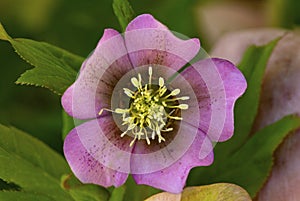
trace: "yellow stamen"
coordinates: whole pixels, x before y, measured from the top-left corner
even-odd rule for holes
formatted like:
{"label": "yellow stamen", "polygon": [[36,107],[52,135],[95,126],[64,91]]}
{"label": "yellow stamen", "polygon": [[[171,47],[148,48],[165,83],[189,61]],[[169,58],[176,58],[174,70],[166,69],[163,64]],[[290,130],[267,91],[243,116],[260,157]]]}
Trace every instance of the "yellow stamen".
{"label": "yellow stamen", "polygon": [[161,77],[159,77],[159,86],[162,87],[164,86],[164,79]]}
{"label": "yellow stamen", "polygon": [[149,146],[151,142],[150,139],[155,140],[156,135],[158,138],[158,142],[166,141],[161,132],[169,132],[173,131],[173,127],[169,127],[167,122],[169,119],[176,120],[182,120],[182,117],[178,116],[171,116],[175,111],[177,109],[184,110],[188,109],[188,104],[178,104],[178,100],[188,100],[189,96],[175,97],[180,94],[180,89],[175,89],[170,92],[165,85],[164,77],[159,77],[158,82],[158,86],[153,85],[152,80],[153,70],[151,65],[148,70],[149,77],[148,84],[142,85],[142,78],[140,73],[137,77],[131,77],[131,82],[138,91],[134,92],[127,88],[123,88],[124,92],[131,100],[129,108],[117,108],[113,110],[104,108],[100,110],[99,115],[101,115],[104,110],[112,112],[117,114],[122,115],[122,125],[128,127],[121,135],[122,138],[126,135],[133,135],[134,137],[129,146],[131,147],[138,140],[145,139]]}

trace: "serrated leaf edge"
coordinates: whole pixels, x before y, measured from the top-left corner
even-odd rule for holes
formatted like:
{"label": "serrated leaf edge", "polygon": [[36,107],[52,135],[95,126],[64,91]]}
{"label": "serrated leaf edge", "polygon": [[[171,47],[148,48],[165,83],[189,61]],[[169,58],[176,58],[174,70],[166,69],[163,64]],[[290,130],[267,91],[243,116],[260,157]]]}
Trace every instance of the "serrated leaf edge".
{"label": "serrated leaf edge", "polygon": [[63,94],[51,88],[41,84],[32,83],[28,82],[19,81],[20,77],[21,79],[22,77],[27,71],[25,71],[15,82],[15,84],[23,86],[32,86],[45,88],[60,96]]}

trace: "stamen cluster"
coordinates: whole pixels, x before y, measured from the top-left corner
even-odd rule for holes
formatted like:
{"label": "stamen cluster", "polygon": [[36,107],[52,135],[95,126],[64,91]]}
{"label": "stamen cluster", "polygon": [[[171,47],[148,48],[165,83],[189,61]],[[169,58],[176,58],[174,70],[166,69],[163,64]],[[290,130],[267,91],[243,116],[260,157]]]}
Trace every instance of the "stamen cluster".
{"label": "stamen cluster", "polygon": [[[152,67],[150,66],[148,70],[149,75],[149,79],[147,84],[143,85],[142,80],[140,73],[137,77],[131,77],[131,82],[137,90],[133,91],[127,88],[123,88],[124,92],[127,96],[131,98],[129,108],[125,109],[119,108],[114,109],[116,110],[107,110],[121,115],[122,115],[122,126],[127,125],[127,129],[121,134],[121,138],[127,134],[131,134],[134,135],[134,139],[131,141],[130,146],[132,146],[137,139],[139,140],[143,138],[146,139],[148,146],[150,143],[150,139],[154,140],[157,135],[159,144],[166,139],[162,136],[162,132],[170,132],[174,128],[167,126],[167,122],[171,120],[182,120],[182,117],[173,115],[177,109],[184,110],[188,109],[188,104],[179,104],[178,101],[181,100],[188,100],[189,96],[175,97],[180,93],[180,89],[168,90],[162,77],[159,76],[158,85],[152,83]],[[103,109],[99,112],[102,113]]]}

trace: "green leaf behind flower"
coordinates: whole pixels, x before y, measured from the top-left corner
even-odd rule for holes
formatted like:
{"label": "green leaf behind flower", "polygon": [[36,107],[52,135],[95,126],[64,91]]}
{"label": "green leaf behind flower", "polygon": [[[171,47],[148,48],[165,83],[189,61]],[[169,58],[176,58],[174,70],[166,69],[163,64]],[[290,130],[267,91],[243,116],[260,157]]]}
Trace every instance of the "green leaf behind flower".
{"label": "green leaf behind flower", "polygon": [[62,111],[62,119],[63,123],[62,132],[62,139],[64,140],[65,138],[72,129],[76,126],[78,126],[87,121],[88,120],[82,120],[74,118],[70,116],[63,110]]}
{"label": "green leaf behind flower", "polygon": [[266,127],[255,133],[245,145],[238,151],[227,160],[223,165],[222,169],[227,171],[219,175],[218,180],[226,181],[230,180],[230,182],[238,184],[243,187],[249,192],[252,197],[254,197],[269,175],[273,164],[273,154],[276,149],[282,142],[287,135],[300,127],[300,118],[296,116],[291,115],[285,117],[278,121]]}
{"label": "green leaf behind flower", "polygon": [[124,196],[126,191],[126,186],[124,185],[122,186],[117,188],[113,188],[110,199],[108,200],[111,201],[122,201],[124,200]]}
{"label": "green leaf behind flower", "polygon": [[256,116],[257,115],[262,85],[264,74],[269,58],[279,39],[277,39],[265,45],[261,46],[250,46],[245,52],[241,62],[238,66],[241,71],[244,75],[247,81],[247,88],[243,96],[237,100],[234,110],[234,121],[235,125],[234,134],[232,138],[225,142],[217,144],[214,151],[215,153],[215,161],[213,166],[220,166],[224,160],[227,160],[228,156],[232,154],[237,150],[249,139],[251,130]]}
{"label": "green leaf behind flower", "polygon": [[72,174],[68,174],[70,175],[63,175],[61,180],[61,184],[63,188],[67,190],[75,201],[104,201],[108,200],[109,195],[107,190],[104,188],[100,186],[91,184],[84,184],[84,185]]}
{"label": "green leaf behind flower", "polygon": [[45,144],[29,135],[17,129],[9,127],[6,127],[0,124],[0,176],[2,185],[2,189],[0,191],[0,200],[10,201],[21,200],[37,200],[46,201],[50,200],[59,201],[83,201],[87,200],[96,201],[108,200],[108,193],[103,187],[92,185],[84,185],[75,179],[71,181],[75,180],[72,184],[65,182],[68,186],[61,184],[61,176],[70,174],[71,171],[63,157],[51,149]]}
{"label": "green leaf behind flower", "polygon": [[223,155],[225,154],[224,151],[228,154],[230,154],[244,144],[249,137],[254,121],[258,111],[259,104],[263,79],[268,60],[278,42],[282,38],[278,38],[263,46],[250,46],[245,52],[241,62],[238,66],[241,71],[244,75],[247,81],[248,85],[245,93],[237,102],[235,108],[234,118],[235,124],[235,129],[233,137],[228,141],[219,145]]}
{"label": "green leaf behind flower", "polygon": [[246,144],[233,154],[217,166],[216,165],[209,167],[202,167],[198,169],[199,171],[193,173],[191,178],[198,178],[199,180],[190,180],[190,184],[195,185],[195,184],[199,185],[205,181],[210,183],[223,182],[228,182],[237,184],[247,190],[252,197],[254,197],[268,177],[273,164],[273,153],[286,136],[293,131],[300,127],[300,118],[296,116],[290,115],[264,128],[256,133],[248,140]]}
{"label": "green leaf behind flower", "polygon": [[154,188],[150,186],[144,185],[137,185],[132,176],[129,176],[125,184],[126,188],[126,191],[124,197],[124,201],[140,201],[145,199],[150,196],[158,193],[162,191],[161,190]]}
{"label": "green leaf behind flower", "polygon": [[31,192],[23,192],[5,191],[1,191],[0,194],[0,200],[5,201],[54,201],[53,198],[52,198],[49,196],[37,193]]}
{"label": "green leaf behind flower", "polygon": [[122,31],[126,31],[125,30],[128,24],[135,16],[134,12],[128,0],[114,0],[113,2],[113,6],[114,12],[117,17],[120,24],[122,28]]}
{"label": "green leaf behind flower", "polygon": [[300,126],[298,117],[289,116],[267,127],[251,137],[250,134],[254,120],[257,114],[260,96],[263,77],[267,62],[273,50],[279,39],[277,39],[264,46],[257,47],[253,46],[247,49],[239,67],[247,79],[248,87],[243,97],[238,100],[235,109],[235,132],[233,138],[223,143],[218,143],[215,148],[215,161],[210,167],[199,167],[192,170],[189,177],[188,185],[198,185],[219,182],[224,182],[235,183],[245,188],[253,197],[266,180],[272,167],[273,153],[284,138],[289,133]]}
{"label": "green leaf behind flower", "polygon": [[2,25],[0,23],[0,40],[9,41],[13,47],[20,57],[30,64],[36,68],[27,71],[15,82],[18,84],[22,84],[39,86],[47,88],[58,94],[62,94],[74,81],[76,79],[77,73],[84,59],[84,58],[71,53],[67,51],[44,42],[39,42],[28,39],[24,39],[20,38],[14,39],[9,36],[6,32]]}
{"label": "green leaf behind flower", "polygon": [[[17,129],[6,127],[0,124],[0,178],[7,182],[13,183],[20,186],[22,192],[26,192],[29,197],[34,195],[28,195],[31,194],[37,194],[51,198],[53,200],[73,200],[69,194],[60,187],[60,178],[62,174],[66,174],[70,171],[64,159],[58,154],[41,142]],[[13,197],[19,195],[12,194],[8,195]]]}
{"label": "green leaf behind flower", "polygon": [[62,122],[63,120],[62,124],[63,122],[62,133],[62,139],[64,140],[68,133],[75,127],[74,120],[74,119],[67,114],[63,109],[62,111]]}

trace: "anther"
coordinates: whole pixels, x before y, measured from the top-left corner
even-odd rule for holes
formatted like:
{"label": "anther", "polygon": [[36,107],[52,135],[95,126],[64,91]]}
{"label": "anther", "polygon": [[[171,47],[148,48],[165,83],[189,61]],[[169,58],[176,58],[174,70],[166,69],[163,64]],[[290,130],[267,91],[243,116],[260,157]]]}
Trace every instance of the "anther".
{"label": "anther", "polygon": [[187,96],[185,96],[177,98],[177,100],[187,100],[191,99]]}
{"label": "anther", "polygon": [[127,109],[124,109],[116,108],[115,111],[115,113],[120,114],[126,113],[130,110]]}
{"label": "anther", "polygon": [[98,115],[100,115],[104,112],[102,111],[108,111],[114,113],[116,111],[105,108],[102,108],[99,112]]}
{"label": "anther", "polygon": [[184,110],[188,109],[189,106],[186,104],[181,104],[177,107],[180,109]]}
{"label": "anther", "polygon": [[180,93],[180,89],[177,89],[173,90],[170,94],[172,95],[170,96],[175,96],[179,94]]}
{"label": "anther", "polygon": [[134,92],[127,88],[123,88],[124,92],[128,97],[133,98],[133,96]]}
{"label": "anther", "polygon": [[139,83],[137,79],[138,78],[133,77],[132,79],[131,77],[131,81],[133,85],[137,88],[139,88]]}
{"label": "anther", "polygon": [[159,77],[159,86],[162,87],[164,86],[164,79],[161,77]]}

